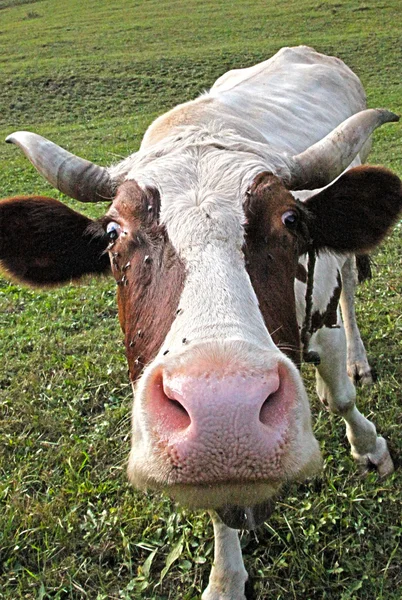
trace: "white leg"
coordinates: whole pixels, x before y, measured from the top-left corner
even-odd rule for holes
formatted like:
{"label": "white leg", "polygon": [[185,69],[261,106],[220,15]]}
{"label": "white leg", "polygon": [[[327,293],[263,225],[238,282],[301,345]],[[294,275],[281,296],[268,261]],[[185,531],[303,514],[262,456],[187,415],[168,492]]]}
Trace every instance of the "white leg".
{"label": "white leg", "polygon": [[214,561],[211,572],[208,586],[202,595],[202,600],[246,600],[245,591],[245,586],[248,576],[244,566],[239,539],[237,531],[224,525],[215,513],[211,512],[214,530],[215,540],[215,546]]}
{"label": "white leg", "polygon": [[355,261],[355,257],[352,256],[347,259],[342,268],[342,291],[340,301],[347,342],[347,372],[352,381],[359,381],[363,384],[369,385],[373,383],[370,365],[369,365],[365,349],[357,324],[355,310],[355,291],[357,284],[357,277]]}
{"label": "white leg", "polygon": [[359,464],[365,466],[373,464],[381,475],[389,475],[393,470],[393,465],[385,439],[377,435],[375,426],[358,411],[355,404],[356,389],[347,375],[346,362],[346,341],[344,329],[338,314],[338,327],[333,329],[324,327],[315,333],[310,342],[310,349],[318,352],[322,361],[316,370],[317,392],[321,400],[330,411],[343,417],[346,423],[346,433],[351,446],[352,455]]}

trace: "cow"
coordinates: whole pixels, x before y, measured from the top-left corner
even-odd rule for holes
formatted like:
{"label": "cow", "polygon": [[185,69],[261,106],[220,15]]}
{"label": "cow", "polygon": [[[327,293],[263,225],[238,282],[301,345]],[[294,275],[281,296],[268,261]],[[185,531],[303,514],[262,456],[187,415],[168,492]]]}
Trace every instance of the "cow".
{"label": "cow", "polygon": [[255,527],[269,517],[274,498],[287,481],[300,481],[320,471],[321,454],[312,429],[310,406],[299,368],[303,357],[316,363],[317,394],[331,411],[343,417],[353,456],[361,466],[374,465],[382,476],[392,472],[393,464],[385,440],[355,406],[355,388],[347,373],[345,332],[339,310],[343,269],[355,254],[369,252],[382,241],[402,209],[401,180],[385,168],[364,165],[374,129],[399,117],[384,109],[366,109],[365,93],[357,76],[341,61],[304,46],[283,49],[262,64],[225,73],[209,91],[159,117],[146,131],[139,150],[115,166],[101,167],[76,156],[37,134],[17,131],[6,140],[19,146],[36,168],[56,189],[82,202],[110,202],[104,217],[93,221],[56,200],[37,196],[7,198],[0,203],[0,259],[4,274],[32,286],[55,286],[92,274],[113,274],[117,284],[118,317],[123,331],[130,378],[134,394],[128,477],[137,488],[163,490],[182,505],[210,510],[215,534],[215,559],[203,600],[244,600],[248,575],[244,568],[237,529]]}

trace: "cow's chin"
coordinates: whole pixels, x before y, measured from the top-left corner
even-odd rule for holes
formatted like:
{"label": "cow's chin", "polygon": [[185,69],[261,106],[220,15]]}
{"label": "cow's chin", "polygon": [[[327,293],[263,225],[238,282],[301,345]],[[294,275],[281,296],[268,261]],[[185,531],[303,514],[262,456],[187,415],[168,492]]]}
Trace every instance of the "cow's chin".
{"label": "cow's chin", "polygon": [[302,465],[298,464],[286,465],[290,468],[285,470],[283,478],[273,480],[230,482],[219,483],[207,485],[197,485],[179,484],[168,486],[165,490],[171,497],[182,505],[194,509],[209,509],[218,510],[227,507],[254,507],[262,504],[278,495],[283,485],[292,481],[304,481],[320,472],[322,463],[321,455],[318,448],[318,444],[312,443],[313,448],[308,460]]}
{"label": "cow's chin", "polygon": [[258,505],[276,496],[279,492],[282,486],[282,482],[254,482],[251,484],[232,482],[234,483],[228,483],[208,485],[175,485],[165,490],[176,502],[191,509],[216,510],[231,506],[250,507]]}
{"label": "cow's chin", "polygon": [[272,501],[278,494],[284,484],[295,482],[301,482],[316,475],[321,471],[322,461],[318,443],[312,435],[309,442],[295,452],[291,452],[284,458],[282,476],[274,479],[270,479],[206,483],[202,484],[180,483],[167,483],[166,473],[160,478],[149,477],[150,470],[139,468],[132,453],[128,467],[128,475],[132,484],[139,489],[150,489],[166,493],[175,501],[185,507],[192,509],[215,510],[226,524],[235,528],[253,528],[268,517],[273,505]]}

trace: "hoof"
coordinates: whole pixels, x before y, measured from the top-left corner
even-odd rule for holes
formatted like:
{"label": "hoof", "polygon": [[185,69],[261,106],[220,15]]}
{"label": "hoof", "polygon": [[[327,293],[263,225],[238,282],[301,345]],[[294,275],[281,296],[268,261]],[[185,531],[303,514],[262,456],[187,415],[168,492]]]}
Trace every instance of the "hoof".
{"label": "hoof", "polygon": [[394,470],[394,465],[393,461],[391,457],[388,452],[388,454],[380,463],[376,464],[373,463],[378,473],[381,477],[387,477],[393,473],[395,469]]}
{"label": "hoof", "polygon": [[347,372],[349,377],[354,384],[359,384],[364,386],[368,386],[372,385],[375,381],[375,377],[372,370],[367,362],[356,362],[350,363],[348,362],[347,368]]}
{"label": "hoof", "polygon": [[380,477],[384,478],[392,474],[395,471],[394,464],[385,441],[383,438],[379,437],[377,440],[377,444],[380,450],[375,453],[362,456],[363,455],[353,455],[358,465],[360,472],[364,475],[370,471],[375,470],[377,471]]}

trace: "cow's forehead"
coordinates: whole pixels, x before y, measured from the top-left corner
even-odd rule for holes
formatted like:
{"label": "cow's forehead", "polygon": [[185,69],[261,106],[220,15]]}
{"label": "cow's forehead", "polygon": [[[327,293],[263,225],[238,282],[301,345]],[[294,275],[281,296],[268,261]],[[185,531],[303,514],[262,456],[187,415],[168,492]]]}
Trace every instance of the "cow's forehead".
{"label": "cow's forehead", "polygon": [[[152,167],[139,175],[138,180],[126,180],[120,187],[114,203],[109,212],[109,216],[118,215],[137,228],[156,219],[165,226],[169,239],[176,250],[182,258],[189,259],[208,243],[225,245],[229,252],[241,251],[244,241],[244,225],[250,221],[250,213],[257,209],[262,218],[276,222],[281,227],[281,213],[295,207],[295,200],[276,175],[263,170],[264,166],[254,159],[248,161],[247,165],[234,159],[232,154],[209,146],[201,148],[194,147],[187,150],[182,165],[184,169],[177,168],[174,172],[166,168],[162,177],[154,180]],[[219,158],[222,168],[218,170],[216,162]]]}
{"label": "cow's forehead", "polygon": [[124,201],[124,194],[118,196],[118,202],[113,203],[115,208],[131,208],[134,216],[149,194],[149,190],[154,189],[160,193],[160,222],[165,225],[170,239],[175,248],[182,254],[188,248],[211,241],[227,241],[231,247],[242,247],[244,233],[243,228],[245,220],[243,204],[247,191],[258,173],[266,170],[266,164],[251,154],[226,151],[211,145],[202,146],[194,144],[178,155],[157,157],[144,165],[138,164],[127,176],[133,179],[133,186],[126,182],[123,188],[131,197],[131,201]]}
{"label": "cow's forehead", "polygon": [[[167,139],[161,147],[157,146],[146,152],[141,151],[130,158],[125,177],[129,179],[135,179],[142,188],[155,187],[159,189],[164,205],[180,201],[189,205],[199,205],[205,202],[212,201],[239,198],[239,191],[244,192],[258,173],[267,170],[280,174],[286,170],[284,157],[266,150],[264,155],[250,142],[240,144],[239,137],[230,132],[225,132],[225,137],[220,139],[220,145],[213,139],[204,139],[203,132],[199,131],[198,136],[194,133],[187,139],[180,139],[180,146],[176,148],[174,140]],[[227,147],[223,146],[223,138]]]}

